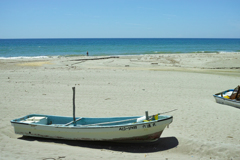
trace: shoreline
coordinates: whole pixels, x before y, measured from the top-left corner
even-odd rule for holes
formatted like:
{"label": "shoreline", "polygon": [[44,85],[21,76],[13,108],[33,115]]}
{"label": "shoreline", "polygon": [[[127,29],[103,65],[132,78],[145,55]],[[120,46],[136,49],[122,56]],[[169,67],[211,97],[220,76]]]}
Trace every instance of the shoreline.
{"label": "shoreline", "polygon": [[[211,52],[200,51],[198,52],[183,52],[179,53],[171,52],[173,53],[165,52],[161,53],[157,52],[158,53],[141,54],[131,54],[109,55],[92,55],[88,57],[121,57],[136,56],[153,55],[177,55],[194,54],[240,54],[240,52],[235,51],[227,52],[228,51]],[[48,59],[52,58],[67,57],[86,57],[86,55],[82,54],[78,54],[80,55],[52,55],[46,56],[48,55],[38,56],[27,56],[9,57],[0,57],[0,60],[17,59]]]}
{"label": "shoreline", "polygon": [[[240,74],[240,52],[232,53],[196,53],[174,54],[157,54],[135,55],[106,56],[73,56],[67,57],[63,56],[41,57],[36,58],[32,57],[16,59],[0,59],[0,63],[7,67],[17,65],[23,67],[43,67],[47,68],[61,63],[69,67],[73,67],[77,68],[82,66],[85,68],[93,68],[110,69],[112,68],[117,69],[140,70],[165,71],[193,72],[212,74],[228,75],[237,76]],[[84,63],[87,65],[82,65]]]}

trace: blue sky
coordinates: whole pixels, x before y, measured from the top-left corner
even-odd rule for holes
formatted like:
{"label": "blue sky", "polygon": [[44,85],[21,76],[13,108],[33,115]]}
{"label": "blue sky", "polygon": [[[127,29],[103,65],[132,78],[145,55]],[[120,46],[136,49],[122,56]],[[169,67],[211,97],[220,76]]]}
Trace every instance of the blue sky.
{"label": "blue sky", "polygon": [[0,38],[88,38],[240,38],[240,0],[0,0]]}

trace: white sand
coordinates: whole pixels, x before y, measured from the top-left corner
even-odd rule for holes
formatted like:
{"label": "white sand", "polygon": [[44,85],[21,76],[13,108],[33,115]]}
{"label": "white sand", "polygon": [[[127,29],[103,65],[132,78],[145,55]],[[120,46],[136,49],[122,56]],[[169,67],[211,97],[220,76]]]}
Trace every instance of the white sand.
{"label": "white sand", "polygon": [[[36,59],[0,60],[0,84],[1,88],[0,97],[0,160],[19,159],[60,159],[64,160],[79,159],[161,159],[165,160],[178,159],[209,159],[240,160],[240,109],[216,103],[212,95],[221,91],[233,88],[240,84],[240,53],[224,53],[214,54],[192,54],[125,56],[118,58],[78,61],[69,61],[78,59],[93,58],[98,57],[57,57],[46,59]],[[173,116],[173,122],[170,127],[165,129],[160,139],[155,144],[124,144],[74,141],[52,140],[36,138],[24,138],[20,135],[16,135],[9,121],[32,113],[67,116],[72,116],[72,86],[76,86],[76,116],[91,117],[102,117],[143,115],[147,109],[150,114],[168,111],[174,109],[178,110],[167,114]]]}

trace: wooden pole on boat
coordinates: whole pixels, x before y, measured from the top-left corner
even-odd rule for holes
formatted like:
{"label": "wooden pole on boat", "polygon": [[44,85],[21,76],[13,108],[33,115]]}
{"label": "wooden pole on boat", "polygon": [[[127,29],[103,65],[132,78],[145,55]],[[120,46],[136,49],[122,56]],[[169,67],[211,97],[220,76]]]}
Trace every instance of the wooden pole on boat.
{"label": "wooden pole on boat", "polygon": [[236,100],[238,97],[239,92],[240,94],[240,86],[237,87],[238,89],[236,96]]}
{"label": "wooden pole on boat", "polygon": [[72,87],[73,93],[73,120],[74,122],[73,121],[74,126],[76,126],[75,113],[75,87]]}
{"label": "wooden pole on boat", "polygon": [[149,119],[148,112],[149,111],[145,111],[145,116],[147,121]]}

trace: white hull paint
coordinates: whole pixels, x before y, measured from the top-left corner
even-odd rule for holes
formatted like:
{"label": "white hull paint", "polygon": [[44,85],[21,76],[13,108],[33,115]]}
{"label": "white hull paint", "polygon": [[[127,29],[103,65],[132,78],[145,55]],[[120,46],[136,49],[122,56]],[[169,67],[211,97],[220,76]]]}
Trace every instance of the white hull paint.
{"label": "white hull paint", "polygon": [[49,124],[51,125],[41,124],[26,123],[18,120],[12,120],[11,122],[14,127],[15,133],[26,136],[39,137],[57,139],[76,140],[99,141],[131,141],[135,142],[142,141],[153,141],[158,139],[161,135],[166,126],[172,122],[172,116],[168,116],[167,118],[160,119],[147,122],[135,123],[128,123],[117,125],[86,125],[88,126],[80,125],[75,125],[77,126],[72,125],[66,126],[67,125]]}

